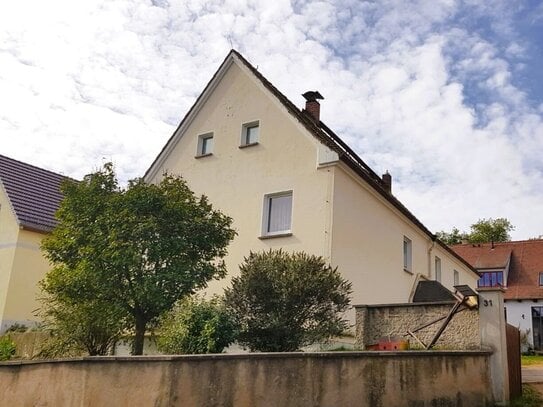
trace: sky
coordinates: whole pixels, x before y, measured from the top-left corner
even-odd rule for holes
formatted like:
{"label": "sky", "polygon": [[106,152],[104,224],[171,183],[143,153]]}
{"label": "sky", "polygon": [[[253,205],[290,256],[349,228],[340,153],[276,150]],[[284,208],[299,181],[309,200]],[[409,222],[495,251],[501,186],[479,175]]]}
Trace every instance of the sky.
{"label": "sky", "polygon": [[511,236],[516,240],[543,236],[543,2],[523,0],[300,1],[192,0],[49,0],[0,2],[0,154],[79,179],[112,160],[122,182],[144,174],[231,48],[235,48],[298,107],[304,106],[303,92],[316,89],[325,97],[321,104],[321,119],[346,141],[377,173],[391,172],[394,193],[431,231],[465,229],[481,218],[507,217],[516,227]]}

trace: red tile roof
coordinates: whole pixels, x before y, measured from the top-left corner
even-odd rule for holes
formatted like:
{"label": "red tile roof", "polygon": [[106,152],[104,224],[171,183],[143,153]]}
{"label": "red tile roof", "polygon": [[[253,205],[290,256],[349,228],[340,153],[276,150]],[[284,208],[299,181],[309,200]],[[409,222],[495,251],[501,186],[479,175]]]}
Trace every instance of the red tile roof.
{"label": "red tile roof", "polygon": [[476,245],[469,244],[457,245],[451,247],[454,251],[465,259],[476,268],[481,270],[491,268],[504,268],[506,264],[505,260],[508,254],[511,253],[511,261],[505,296],[505,300],[522,299],[543,299],[543,287],[539,287],[539,273],[543,273],[543,240],[539,239],[535,240],[517,241],[501,243],[494,243],[494,249],[491,243]]}
{"label": "red tile roof", "polygon": [[41,232],[48,233],[56,226],[57,222],[54,215],[59,206],[62,196],[60,189],[60,184],[67,177],[0,155],[0,182],[6,192],[19,224],[24,228]]}

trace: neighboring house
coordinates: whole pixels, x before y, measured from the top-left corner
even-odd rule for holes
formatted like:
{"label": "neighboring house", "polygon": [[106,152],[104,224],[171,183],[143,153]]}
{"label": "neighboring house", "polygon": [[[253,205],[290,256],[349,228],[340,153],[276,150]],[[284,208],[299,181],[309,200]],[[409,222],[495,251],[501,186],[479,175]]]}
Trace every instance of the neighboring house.
{"label": "neighboring house", "polygon": [[543,240],[516,241],[501,243],[469,244],[457,245],[450,247],[467,261],[482,274],[477,286],[482,287],[490,287],[503,286],[506,290],[504,295],[507,323],[516,326],[523,332],[528,334],[528,341],[537,350],[543,350]]}
{"label": "neighboring house", "polygon": [[54,214],[62,198],[59,188],[64,176],[0,155],[0,334],[15,323],[33,325],[37,320],[34,311],[40,306],[37,300],[38,290],[37,284],[51,267],[40,250],[41,241],[56,225]]}
{"label": "neighboring house", "polygon": [[[411,298],[415,281],[421,277],[440,280],[450,290],[454,284],[475,285],[478,277],[474,269],[433,235],[391,192],[391,176],[387,173],[381,178],[329,128],[319,118],[321,95],[316,91],[305,92],[306,109],[300,110],[282,94],[236,51],[232,50],[196,101],[145,175],[147,182],[159,182],[165,172],[182,175],[195,193],[207,195],[213,205],[232,217],[238,234],[230,246],[226,261],[230,277],[238,272],[238,267],[249,252],[282,248],[289,251],[301,251],[322,256],[340,271],[353,285],[352,304],[362,304],[406,302]],[[209,293],[219,293],[229,283],[228,279],[210,284]]]}

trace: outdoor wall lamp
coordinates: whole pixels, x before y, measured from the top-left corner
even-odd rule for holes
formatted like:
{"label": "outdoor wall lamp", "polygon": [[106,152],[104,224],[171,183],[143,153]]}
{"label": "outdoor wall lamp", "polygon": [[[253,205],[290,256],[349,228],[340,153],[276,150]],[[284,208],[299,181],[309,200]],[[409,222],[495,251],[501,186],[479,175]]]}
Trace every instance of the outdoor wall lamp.
{"label": "outdoor wall lamp", "polygon": [[471,289],[468,285],[455,285],[454,287],[455,291],[454,296],[469,308],[472,309],[476,308],[478,305],[478,294]]}

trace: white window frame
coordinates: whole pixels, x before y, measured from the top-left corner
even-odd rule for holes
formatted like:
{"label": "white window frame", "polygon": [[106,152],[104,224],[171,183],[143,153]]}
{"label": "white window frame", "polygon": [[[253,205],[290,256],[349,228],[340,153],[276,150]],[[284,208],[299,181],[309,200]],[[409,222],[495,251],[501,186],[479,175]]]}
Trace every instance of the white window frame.
{"label": "white window frame", "polygon": [[[240,142],[240,146],[241,148],[246,147],[253,146],[258,144],[260,139],[260,121],[258,120],[254,120],[256,121],[253,121],[242,124],[242,128]],[[258,128],[258,132],[256,141],[250,142],[248,140],[248,135],[249,129],[253,129],[251,128]]]}
{"label": "white window frame", "polygon": [[[269,237],[291,235],[292,233],[292,222],[293,200],[293,191],[289,190],[276,193],[267,194],[264,196],[264,200],[262,222],[262,230],[261,237]],[[271,204],[274,198],[285,197],[289,195],[291,199],[290,204],[290,224],[288,229],[277,231],[270,232],[269,230],[270,214]]]}
{"label": "white window frame", "polygon": [[[210,132],[199,135],[198,138],[197,153],[196,157],[203,157],[207,156],[212,155],[214,147],[214,133],[213,132]],[[211,147],[209,150],[206,148],[207,144],[207,140],[209,140],[209,138],[213,140]]]}
{"label": "white window frame", "polygon": [[412,273],[412,240],[405,236],[403,238],[403,267],[404,271],[411,273]]}
{"label": "white window frame", "polygon": [[437,256],[435,256],[434,262],[435,280],[441,283],[442,279],[442,264],[441,259]]}

